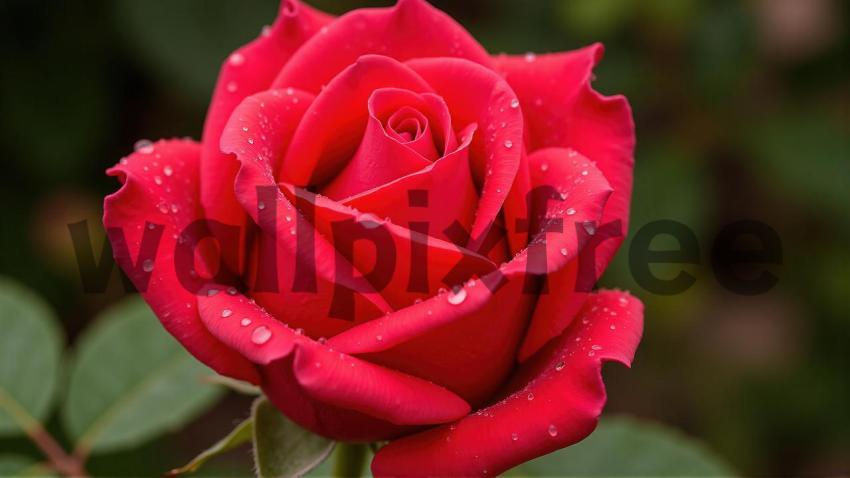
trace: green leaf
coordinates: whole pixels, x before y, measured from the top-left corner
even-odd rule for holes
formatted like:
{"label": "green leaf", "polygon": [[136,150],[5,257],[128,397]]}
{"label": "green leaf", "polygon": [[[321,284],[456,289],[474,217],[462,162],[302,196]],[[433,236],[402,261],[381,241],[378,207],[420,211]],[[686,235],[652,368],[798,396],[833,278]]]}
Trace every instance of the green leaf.
{"label": "green leaf", "polygon": [[333,450],[335,442],[307,431],[289,420],[266,399],[260,397],[253,405],[252,414],[254,425],[254,458],[258,477],[265,478],[301,477],[322,463]]}
{"label": "green leaf", "polygon": [[253,422],[250,418],[243,421],[234,428],[229,434],[209,448],[205,450],[198,455],[187,464],[179,468],[170,471],[167,475],[170,476],[197,471],[202,465],[212,458],[231,450],[251,440],[253,436]]}
{"label": "green leaf", "polygon": [[0,436],[19,434],[26,427],[34,426],[36,421],[42,422],[48,417],[58,382],[59,364],[62,349],[61,335],[52,310],[32,292],[8,280],[0,278],[0,347]]}
{"label": "green leaf", "polygon": [[594,433],[580,443],[529,462],[515,469],[513,475],[538,476],[679,476],[722,477],[734,476],[735,473],[700,444],[676,431],[660,425],[648,423],[625,417],[602,419]]}
{"label": "green leaf", "polygon": [[0,476],[7,478],[42,477],[55,476],[48,468],[29,457],[20,455],[0,455]]}
{"label": "green leaf", "polygon": [[210,374],[210,370],[198,362],[167,334],[146,304],[139,297],[125,301],[103,313],[79,341],[76,358],[71,372],[68,396],[63,408],[64,423],[78,451],[99,453],[134,446],[167,431],[175,430],[195,417],[218,399],[223,390],[203,383],[203,377]]}
{"label": "green leaf", "polygon": [[220,375],[210,375],[204,378],[204,381],[210,384],[219,385],[226,388],[243,395],[248,395],[257,396],[262,394],[261,388],[248,382],[243,381]]}

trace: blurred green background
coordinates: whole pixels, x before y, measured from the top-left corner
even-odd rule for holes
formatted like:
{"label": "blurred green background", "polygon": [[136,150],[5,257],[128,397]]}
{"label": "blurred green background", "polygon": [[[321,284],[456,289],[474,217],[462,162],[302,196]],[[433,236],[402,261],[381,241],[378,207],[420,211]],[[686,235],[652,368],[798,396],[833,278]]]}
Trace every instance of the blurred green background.
{"label": "blurred green background", "polygon": [[[682,267],[698,279],[683,295],[659,296],[638,287],[627,270],[628,241],[602,283],[630,289],[646,303],[646,332],[633,371],[612,367],[606,370],[610,394],[608,410],[667,423],[704,442],[734,468],[749,476],[832,476],[850,473],[850,213],[850,4],[840,0],[760,0],[738,1],[657,0],[449,0],[433,2],[468,28],[491,53],[557,52],[601,40],[607,47],[594,84],[602,93],[626,93],[634,110],[638,135],[632,232],[656,219],[676,219],[697,232],[702,263]],[[71,345],[90,318],[124,294],[116,274],[105,294],[83,294],[66,224],[89,219],[98,255],[104,237],[100,223],[102,197],[118,187],[103,171],[130,151],[136,139],[199,135],[219,64],[229,52],[253,38],[275,16],[276,0],[94,0],[90,1],[0,0],[0,156],[3,162],[0,177],[0,273],[42,294],[59,314]],[[754,219],[770,224],[782,238],[784,255],[777,286],[767,294],[747,297],[724,292],[715,279],[707,256],[719,228],[738,219]],[[139,448],[96,458],[90,469],[154,475],[177,465],[225,432],[245,411],[249,399],[229,396],[185,430]],[[316,0],[309,3],[334,13],[390,1]],[[1,439],[0,448],[33,451],[23,439]],[[245,471],[246,461],[230,468]]]}

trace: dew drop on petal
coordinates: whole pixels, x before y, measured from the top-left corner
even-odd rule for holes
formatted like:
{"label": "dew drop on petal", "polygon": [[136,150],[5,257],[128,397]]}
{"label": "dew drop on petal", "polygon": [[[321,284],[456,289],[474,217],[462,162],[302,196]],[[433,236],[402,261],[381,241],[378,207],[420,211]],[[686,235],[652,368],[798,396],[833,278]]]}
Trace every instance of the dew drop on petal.
{"label": "dew drop on petal", "polygon": [[513,441],[517,441],[519,438],[518,433],[514,432],[511,435],[512,442]]}
{"label": "dew drop on petal", "polygon": [[576,210],[573,208],[568,208],[566,211],[566,215],[571,216],[576,214]]}
{"label": "dew drop on petal", "polygon": [[524,56],[525,61],[529,63],[534,62],[536,59],[536,54],[533,52],[527,52]]}
{"label": "dew drop on petal", "polygon": [[252,333],[251,337],[251,341],[255,344],[260,345],[264,344],[270,340],[272,333],[267,327],[263,326],[258,326]]}
{"label": "dew drop on petal", "polygon": [[559,361],[555,366],[555,370],[558,371],[559,371],[563,370],[565,366],[565,362],[561,361]]}
{"label": "dew drop on petal", "polygon": [[252,322],[253,321],[249,318],[243,318],[240,322],[241,326],[245,327],[249,326]]}
{"label": "dew drop on petal", "polygon": [[154,151],[154,147],[153,143],[149,140],[145,139],[140,139],[134,143],[134,151],[141,154],[150,154]]}
{"label": "dew drop on petal", "polygon": [[226,318],[231,316],[233,312],[229,309],[223,309],[221,312],[221,317]]}
{"label": "dew drop on petal", "polygon": [[379,342],[383,341],[383,339],[382,335],[376,335],[375,339]]}
{"label": "dew drop on petal", "polygon": [[154,262],[150,259],[148,259],[143,262],[143,271],[146,272],[150,272],[152,271],[154,267]]}
{"label": "dew drop on petal", "polygon": [[558,431],[555,425],[551,424],[550,424],[548,428],[548,433],[550,436],[555,437],[558,435]]}
{"label": "dew drop on petal", "polygon": [[214,288],[212,288],[207,291],[207,296],[210,297],[214,296],[215,295],[219,292],[219,290]]}
{"label": "dew drop on petal", "polygon": [[164,175],[168,177],[172,176],[173,172],[173,168],[171,166],[167,165],[165,167],[164,165],[163,171]]}
{"label": "dew drop on petal", "polygon": [[465,301],[467,294],[466,290],[464,288],[460,288],[455,291],[451,292],[448,296],[448,302],[453,305],[458,305]]}
{"label": "dew drop on petal", "polygon": [[226,90],[231,93],[233,93],[237,91],[238,87],[237,83],[233,81],[229,81],[226,86]]}
{"label": "dew drop on petal", "polygon": [[236,53],[231,54],[229,58],[229,61],[230,65],[234,66],[238,66],[242,65],[245,61],[245,57],[240,53],[238,52],[234,52]]}
{"label": "dew drop on petal", "polygon": [[533,393],[529,392],[527,396],[527,400],[531,401],[535,398]]}
{"label": "dew drop on petal", "polygon": [[520,103],[518,99],[514,98],[511,102],[510,104],[511,108],[515,109],[519,107],[520,105]]}
{"label": "dew drop on petal", "polygon": [[567,248],[561,248],[560,250],[560,254],[563,256],[567,256],[568,255],[568,251]]}
{"label": "dew drop on petal", "polygon": [[513,142],[510,140],[505,140],[504,145],[505,148],[510,149],[513,147]]}

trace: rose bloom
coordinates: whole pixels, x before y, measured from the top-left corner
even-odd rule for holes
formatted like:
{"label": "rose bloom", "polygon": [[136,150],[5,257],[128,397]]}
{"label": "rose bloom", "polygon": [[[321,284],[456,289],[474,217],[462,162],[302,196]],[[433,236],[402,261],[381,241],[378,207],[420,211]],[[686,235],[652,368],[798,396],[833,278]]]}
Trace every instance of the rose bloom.
{"label": "rose bloom", "polygon": [[336,19],[296,1],[285,0],[274,23],[223,62],[200,142],[171,139],[142,145],[108,172],[122,181],[121,189],[106,198],[104,220],[117,260],[170,333],[196,357],[222,375],[256,384],[287,417],[317,434],[346,442],[388,441],[371,462],[374,475],[492,475],[581,440],[595,428],[606,398],[600,370],[606,360],[630,364],[642,332],[642,304],[624,291],[589,291],[620,245],[627,227],[633,168],[634,126],[626,98],[602,96],[591,88],[592,69],[602,56],[601,44],[563,53],[490,56],[456,21],[421,0],[402,0],[392,8],[358,9]]}

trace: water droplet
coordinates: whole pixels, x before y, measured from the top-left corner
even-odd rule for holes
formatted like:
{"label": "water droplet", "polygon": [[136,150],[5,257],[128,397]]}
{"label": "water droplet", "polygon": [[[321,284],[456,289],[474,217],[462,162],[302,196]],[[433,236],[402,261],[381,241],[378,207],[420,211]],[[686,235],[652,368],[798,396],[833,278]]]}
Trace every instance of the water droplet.
{"label": "water droplet", "polygon": [[265,209],[265,205],[264,202],[260,201],[258,204],[258,208],[259,210],[263,210]]}
{"label": "water droplet", "polygon": [[513,147],[513,142],[510,140],[505,140],[504,145],[505,148],[510,149]]}
{"label": "water droplet", "polygon": [[555,366],[555,370],[558,371],[559,371],[563,370],[565,366],[565,362],[561,361],[559,361]]}
{"label": "water droplet", "polygon": [[598,345],[593,345],[592,344],[591,349],[597,351],[602,350],[602,346]]}
{"label": "water droplet", "polygon": [[520,103],[518,99],[514,98],[511,102],[510,104],[511,108],[516,109],[520,106]]}
{"label": "water droplet", "polygon": [[594,235],[596,231],[596,228],[593,222],[589,221],[583,223],[583,226],[588,235]]}
{"label": "water droplet", "polygon": [[154,179],[155,184],[160,185],[162,185],[163,181],[161,177],[159,176],[155,176]]}
{"label": "water droplet", "polygon": [[610,327],[611,330],[616,330],[616,326],[615,324],[611,324]]}
{"label": "water droplet", "polygon": [[569,216],[575,215],[576,214],[576,210],[573,208],[569,208],[566,210],[566,214]]}
{"label": "water droplet", "polygon": [[226,318],[231,316],[233,312],[229,309],[223,309],[221,312],[221,317]]}
{"label": "water droplet", "polygon": [[582,170],[581,173],[582,176],[586,176],[588,175],[588,171],[586,170]]}
{"label": "water droplet", "polygon": [[592,357],[595,356],[595,351],[591,350],[592,351],[589,351],[587,355],[588,357]]}
{"label": "water droplet", "polygon": [[245,61],[245,57],[240,53],[238,52],[234,52],[236,53],[231,54],[229,58],[229,63],[233,66],[238,66],[242,65]]}
{"label": "water droplet", "polygon": [[551,424],[550,424],[548,428],[548,433],[550,436],[555,437],[558,435],[558,431],[555,425]]}
{"label": "water droplet", "polygon": [[233,93],[237,91],[238,87],[237,83],[233,81],[229,81],[226,86],[226,90],[231,93]]}
{"label": "water droplet", "polygon": [[547,163],[542,163],[544,164],[541,164],[540,168],[542,172],[546,172],[549,168],[549,167]]}
{"label": "water droplet", "polygon": [[304,329],[302,328],[296,328],[295,331],[296,334],[299,335],[303,335],[304,333]]}
{"label": "water droplet", "polygon": [[148,259],[143,262],[143,268],[144,272],[150,272],[152,271],[154,267],[154,262],[150,259]]}
{"label": "water droplet", "polygon": [[134,143],[134,151],[141,154],[150,154],[154,151],[154,147],[153,143],[149,140],[145,139],[140,139]]}
{"label": "water droplet", "polygon": [[561,248],[560,250],[560,254],[563,256],[567,256],[568,255],[568,251],[567,248]]}
{"label": "water droplet", "polygon": [[530,392],[529,392],[527,396],[527,400],[530,401],[534,400],[534,394]]}
{"label": "water droplet", "polygon": [[376,335],[375,339],[379,342],[383,341],[383,336],[379,334],[380,335]]}
{"label": "water droplet", "polygon": [[252,320],[248,318],[243,318],[240,322],[241,326],[245,327],[249,326],[252,322]]}
{"label": "water droplet", "polygon": [[448,296],[448,302],[454,305],[458,305],[465,301],[467,294],[466,290],[464,288],[460,288],[455,291],[451,292]]}
{"label": "water droplet", "polygon": [[165,167],[164,165],[163,171],[164,175],[168,177],[172,176],[173,172],[173,168],[171,166],[167,165]]}
{"label": "water droplet", "polygon": [[517,441],[519,438],[518,433],[514,432],[511,435],[512,442],[513,441]]}
{"label": "water droplet", "polygon": [[215,295],[219,292],[219,290],[214,288],[212,288],[207,291],[207,296],[210,297],[214,296]]}
{"label": "water droplet", "polygon": [[247,141],[249,144],[253,145],[254,143],[254,139],[252,138],[248,138]]}
{"label": "water droplet", "polygon": [[266,326],[261,326],[256,328],[253,332],[251,336],[251,341],[255,344],[260,345],[264,344],[270,340],[272,333]]}
{"label": "water droplet", "polygon": [[536,59],[536,54],[533,52],[527,52],[524,57],[526,62],[530,63],[535,61]]}
{"label": "water droplet", "polygon": [[227,293],[232,296],[234,296],[237,294],[238,290],[234,287],[233,288],[232,286],[227,289]]}
{"label": "water droplet", "polygon": [[287,95],[291,96],[292,95],[294,94],[294,88],[290,87],[287,87],[285,91]]}

